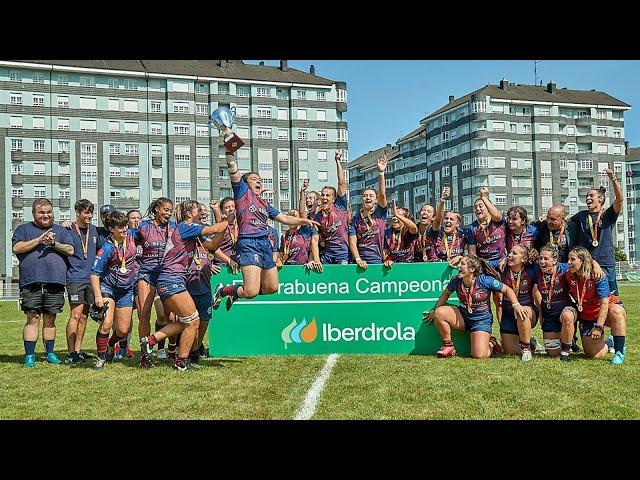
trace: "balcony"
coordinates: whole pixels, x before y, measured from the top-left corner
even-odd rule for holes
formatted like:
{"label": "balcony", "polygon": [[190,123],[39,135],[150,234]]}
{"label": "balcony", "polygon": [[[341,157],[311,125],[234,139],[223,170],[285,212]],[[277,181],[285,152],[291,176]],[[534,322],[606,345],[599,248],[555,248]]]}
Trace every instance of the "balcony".
{"label": "balcony", "polygon": [[70,161],[70,154],[67,152],[62,152],[57,154],[59,163],[69,163]]}
{"label": "balcony", "polygon": [[11,152],[11,160],[14,161],[20,161],[24,160],[25,156],[24,152],[21,150],[14,150],[12,151]]}
{"label": "balcony", "polygon": [[590,116],[584,116],[576,119],[575,122],[576,126],[588,126],[592,125],[596,123],[596,119],[591,118]]}
{"label": "balcony", "polygon": [[152,166],[157,167],[161,167],[163,163],[162,162],[162,156],[152,156]]}
{"label": "balcony", "polygon": [[64,186],[69,186],[70,184],[70,176],[68,175],[62,175],[58,177],[59,183],[59,185]]}
{"label": "balcony", "polygon": [[139,165],[139,156],[119,155],[110,155],[109,157],[111,165]]}
{"label": "balcony", "polygon": [[[22,198],[12,198],[12,207],[16,208],[27,207],[31,207],[36,199],[32,197],[30,198],[24,197]],[[63,208],[70,208],[70,199],[66,198],[48,198],[54,206],[52,207]]]}
{"label": "balcony", "polygon": [[161,178],[153,178],[152,181],[152,187],[155,189],[161,189],[163,186],[163,179]]}
{"label": "balcony", "polygon": [[116,187],[139,187],[139,178],[121,177],[111,177],[110,182],[111,186]]}
{"label": "balcony", "polygon": [[280,170],[288,170],[289,168],[289,160],[280,160],[279,162],[279,166]]}
{"label": "balcony", "polygon": [[282,212],[286,212],[291,209],[291,206],[289,201],[281,201],[280,204],[280,209]]}
{"label": "balcony", "polygon": [[111,204],[115,206],[116,208],[126,210],[137,208],[140,208],[140,202],[139,198],[123,197],[124,198],[112,199],[110,200]]}
{"label": "balcony", "polygon": [[12,207],[15,208],[22,208],[24,205],[23,198],[21,197],[13,197],[12,200]]}
{"label": "balcony", "polygon": [[280,190],[289,190],[289,180],[281,180],[280,183]]}

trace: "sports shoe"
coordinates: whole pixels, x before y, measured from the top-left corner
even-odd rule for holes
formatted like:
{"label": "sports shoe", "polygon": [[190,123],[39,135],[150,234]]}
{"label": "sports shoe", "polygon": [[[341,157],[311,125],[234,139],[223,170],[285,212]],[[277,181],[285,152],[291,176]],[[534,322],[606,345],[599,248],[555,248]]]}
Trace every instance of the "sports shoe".
{"label": "sports shoe", "polygon": [[238,298],[237,296],[233,295],[229,295],[228,297],[227,295],[226,306],[226,310],[228,311],[230,310],[232,305]]}
{"label": "sports shoe", "polygon": [[447,346],[443,345],[437,353],[437,356],[441,358],[451,357],[456,356],[456,351],[453,345]]}
{"label": "sports shoe", "polygon": [[615,352],[615,354],[612,360],[611,359],[611,364],[616,365],[622,365],[624,362],[625,354],[619,351],[617,352]]}
{"label": "sports shoe", "polygon": [[200,361],[200,354],[198,350],[190,352],[188,359],[189,358],[190,363],[197,365]]}
{"label": "sports shoe", "polygon": [[139,368],[143,369],[147,369],[154,368],[155,366],[149,357],[145,355],[142,355],[140,361]]}
{"label": "sports shoe", "polygon": [[572,340],[571,351],[574,353],[579,353],[583,351],[577,343],[577,341],[575,338]]}
{"label": "sports shoe", "polygon": [[566,362],[572,361],[571,360],[570,354],[561,352],[560,356],[560,360]]}
{"label": "sports shoe", "polygon": [[521,359],[523,361],[531,361],[533,357],[532,356],[532,351],[530,350],[524,349],[526,350],[522,350],[522,354]]}
{"label": "sports shoe", "polygon": [[31,354],[29,355],[25,355],[23,366],[26,367],[34,367],[36,363],[36,361],[35,354]]}
{"label": "sports shoe", "polygon": [[204,347],[204,346],[205,345],[201,344],[198,351],[201,357],[209,357],[209,349]]}
{"label": "sports shoe", "polygon": [[64,361],[65,364],[74,365],[84,362],[84,358],[80,357],[79,353],[74,351],[67,355],[66,359]]}
{"label": "sports shoe", "polygon": [[121,361],[125,359],[125,349],[121,348],[119,348],[116,355],[113,357],[113,361]]}
{"label": "sports shoe", "polygon": [[531,337],[531,340],[530,340],[532,352],[537,353],[546,353],[546,349],[545,349],[543,344],[539,343],[535,337]]}
{"label": "sports shoe", "polygon": [[157,358],[159,359],[163,359],[163,360],[168,358],[167,354],[167,350],[164,348],[157,350]]}
{"label": "sports shoe", "polygon": [[141,356],[144,357],[144,356],[151,357],[153,350],[153,346],[150,344],[149,337],[144,337],[140,339]]}
{"label": "sports shoe", "polygon": [[609,335],[605,341],[604,343],[608,346],[608,353],[615,354],[614,343],[613,336],[611,335]]}
{"label": "sports shoe", "polygon": [[492,349],[491,357],[499,355],[502,353],[502,348],[498,341],[496,337],[490,335],[490,339],[489,343]]}
{"label": "sports shoe", "polygon": [[217,285],[212,302],[212,307],[215,311],[216,310],[218,309],[223,298],[222,294],[222,290],[225,286],[221,283]]}
{"label": "sports shoe", "polygon": [[128,358],[133,358],[135,355],[134,351],[131,349],[129,345],[126,346],[126,350],[125,357]]}
{"label": "sports shoe", "polygon": [[96,357],[96,363],[92,369],[98,371],[99,371],[103,370],[106,363],[106,359],[102,359],[98,357],[97,359]]}
{"label": "sports shoe", "polygon": [[48,352],[45,357],[45,361],[50,364],[57,365],[61,364],[62,362],[56,355],[54,352]]}
{"label": "sports shoe", "polygon": [[191,363],[188,359],[183,362],[179,363],[175,363],[173,364],[173,368],[183,373],[192,370],[198,370],[196,369],[198,368],[191,364]]}
{"label": "sports shoe", "polygon": [[84,361],[94,358],[95,358],[95,356],[91,354],[81,350],[82,351],[78,352],[78,356]]}
{"label": "sports shoe", "polygon": [[106,355],[106,360],[107,362],[111,362],[113,361],[116,354],[116,348],[118,348],[117,345],[116,346],[108,347]]}

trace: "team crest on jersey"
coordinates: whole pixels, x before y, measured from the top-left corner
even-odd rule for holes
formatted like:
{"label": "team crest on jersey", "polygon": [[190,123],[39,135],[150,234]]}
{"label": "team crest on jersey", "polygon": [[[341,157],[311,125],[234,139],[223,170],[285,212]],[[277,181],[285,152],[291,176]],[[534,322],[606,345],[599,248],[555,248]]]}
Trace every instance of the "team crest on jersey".
{"label": "team crest on jersey", "polygon": [[499,288],[500,284],[500,282],[499,281],[494,279],[493,284],[493,285],[495,288]]}

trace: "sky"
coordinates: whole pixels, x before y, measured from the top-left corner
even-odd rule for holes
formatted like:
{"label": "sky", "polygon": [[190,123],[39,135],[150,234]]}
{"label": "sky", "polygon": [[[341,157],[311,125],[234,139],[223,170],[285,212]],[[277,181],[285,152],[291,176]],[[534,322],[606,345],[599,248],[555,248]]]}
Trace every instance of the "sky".
{"label": "sky", "polygon": [[[422,118],[448,103],[449,94],[459,98],[489,83],[498,84],[502,77],[513,83],[534,84],[534,60],[480,60],[460,61],[436,60],[288,60],[290,67],[309,72],[309,66],[314,65],[318,76],[347,83],[348,109],[342,119],[348,122],[349,140],[349,160],[389,143],[394,144],[397,139],[418,127]],[[625,137],[632,147],[640,145],[640,61],[576,61],[542,60],[537,63],[537,79],[545,84],[553,80],[559,88],[602,91],[630,105],[631,109],[625,112]],[[279,65],[279,60],[264,60],[266,65]],[[258,60],[247,60],[246,63],[258,63]]]}

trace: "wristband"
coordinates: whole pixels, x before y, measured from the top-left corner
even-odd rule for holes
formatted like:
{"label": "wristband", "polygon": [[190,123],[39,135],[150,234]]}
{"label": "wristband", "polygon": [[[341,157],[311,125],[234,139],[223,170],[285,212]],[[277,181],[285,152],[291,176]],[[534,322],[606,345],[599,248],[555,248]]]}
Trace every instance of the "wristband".
{"label": "wristband", "polygon": [[521,306],[521,304],[519,303],[514,303],[513,302],[512,307],[518,306]]}

